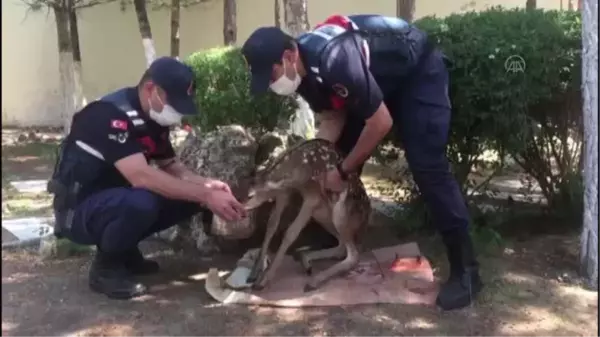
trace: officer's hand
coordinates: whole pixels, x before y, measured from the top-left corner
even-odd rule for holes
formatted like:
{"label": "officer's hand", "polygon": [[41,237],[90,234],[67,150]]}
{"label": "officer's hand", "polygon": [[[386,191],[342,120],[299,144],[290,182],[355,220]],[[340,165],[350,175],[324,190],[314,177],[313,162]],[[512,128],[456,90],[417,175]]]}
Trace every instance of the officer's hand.
{"label": "officer's hand", "polygon": [[206,178],[205,181],[205,186],[208,188],[216,190],[220,190],[225,192],[232,193],[230,186],[226,183],[222,181],[215,179]]}
{"label": "officer's hand", "polygon": [[217,189],[213,189],[209,194],[206,202],[206,206],[214,213],[227,221],[236,221],[241,219],[246,216],[246,212],[244,208],[240,202],[229,192]]}
{"label": "officer's hand", "polygon": [[324,193],[326,191],[340,192],[344,189],[345,185],[344,181],[343,181],[337,168],[327,171],[321,182],[321,187]]}

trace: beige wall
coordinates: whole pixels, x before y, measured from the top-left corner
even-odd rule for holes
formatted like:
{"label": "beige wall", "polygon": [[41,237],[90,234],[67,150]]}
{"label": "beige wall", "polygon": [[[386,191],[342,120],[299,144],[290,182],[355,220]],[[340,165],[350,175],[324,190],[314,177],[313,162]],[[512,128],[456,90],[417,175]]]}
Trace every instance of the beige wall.
{"label": "beige wall", "polygon": [[[56,43],[56,31],[53,14],[46,11],[26,14],[26,7],[18,0],[2,0],[2,124],[7,125],[27,126],[38,125],[61,125],[58,109],[58,61]],[[122,12],[116,2],[84,10],[79,15],[80,39],[83,64],[84,89],[87,99],[91,100],[111,90],[136,83],[145,66],[144,55],[135,15],[131,7]],[[182,10],[181,23],[181,53],[183,57],[198,50],[222,45],[223,0],[209,0],[209,2]],[[322,1],[308,1],[309,20],[312,25],[333,13],[348,14],[366,13],[395,15],[395,0],[326,0]],[[439,16],[470,9],[482,9],[488,6],[502,3],[505,7],[524,6],[526,0],[456,0],[452,1],[436,0],[417,0],[416,17],[435,14]],[[238,41],[243,41],[256,26],[273,24],[273,0],[238,0]],[[150,20],[158,55],[167,55],[169,51],[169,11],[150,11]],[[560,8],[560,0],[538,0],[538,7]]]}

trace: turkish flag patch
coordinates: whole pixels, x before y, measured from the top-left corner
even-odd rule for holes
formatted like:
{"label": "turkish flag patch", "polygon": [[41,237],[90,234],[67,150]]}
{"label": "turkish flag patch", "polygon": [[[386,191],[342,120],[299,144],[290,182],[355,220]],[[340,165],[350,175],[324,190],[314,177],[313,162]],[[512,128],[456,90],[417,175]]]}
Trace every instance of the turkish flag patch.
{"label": "turkish flag patch", "polygon": [[127,130],[127,122],[122,120],[112,120],[111,123],[111,127],[116,129]]}

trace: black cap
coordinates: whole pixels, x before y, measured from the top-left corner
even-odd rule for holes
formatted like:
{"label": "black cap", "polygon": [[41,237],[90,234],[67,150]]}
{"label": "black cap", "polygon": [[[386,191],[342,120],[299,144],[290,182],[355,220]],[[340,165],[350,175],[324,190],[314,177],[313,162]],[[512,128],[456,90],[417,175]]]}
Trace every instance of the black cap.
{"label": "black cap", "polygon": [[174,58],[170,57],[161,57],[153,61],[147,70],[147,72],[153,82],[165,91],[167,98],[168,104],[180,113],[184,115],[193,115],[199,113],[194,101],[195,88],[194,81],[194,73],[190,67]]}
{"label": "black cap", "polygon": [[252,94],[257,94],[266,92],[269,87],[271,79],[273,65],[280,62],[284,52],[290,41],[290,37],[277,27],[270,26],[268,27],[261,27],[257,29],[251,34],[242,47],[241,51],[251,71],[251,81],[250,90]]}

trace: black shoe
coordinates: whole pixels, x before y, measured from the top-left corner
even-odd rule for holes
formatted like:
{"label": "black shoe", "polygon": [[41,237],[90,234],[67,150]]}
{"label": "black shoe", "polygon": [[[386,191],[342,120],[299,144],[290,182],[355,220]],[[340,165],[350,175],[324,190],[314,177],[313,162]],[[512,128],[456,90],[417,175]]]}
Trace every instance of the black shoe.
{"label": "black shoe", "polygon": [[137,248],[129,252],[125,258],[125,266],[129,271],[135,275],[146,275],[155,273],[159,271],[159,264],[155,261],[145,259],[140,250]]}
{"label": "black shoe", "polygon": [[436,304],[444,310],[450,310],[462,308],[471,304],[483,287],[478,271],[478,264],[475,258],[471,239],[467,231],[459,231],[443,234],[443,240],[447,249],[447,255],[450,266],[450,275],[447,281],[441,286],[440,291],[436,300]]}
{"label": "black shoe", "polygon": [[123,259],[122,255],[107,254],[98,251],[96,256],[91,266],[89,274],[89,285],[90,289],[96,292],[104,294],[110,298],[117,299],[129,299],[146,294],[147,290],[146,286],[133,280],[131,272],[126,269],[122,261]]}

